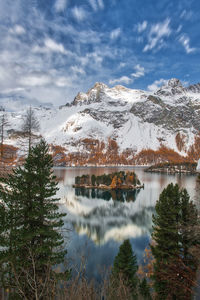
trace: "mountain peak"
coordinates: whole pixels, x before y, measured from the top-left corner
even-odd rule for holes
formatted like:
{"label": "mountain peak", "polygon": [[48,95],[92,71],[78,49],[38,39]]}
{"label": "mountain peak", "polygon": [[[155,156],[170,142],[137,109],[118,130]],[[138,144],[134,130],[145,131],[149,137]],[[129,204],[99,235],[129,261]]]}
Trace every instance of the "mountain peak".
{"label": "mountain peak", "polygon": [[173,78],[168,81],[168,86],[173,88],[178,87],[182,87],[182,84],[180,80],[176,78]]}
{"label": "mountain peak", "polygon": [[79,92],[72,103],[74,105],[80,104],[80,105],[84,104],[88,104],[97,102],[101,102],[100,92],[105,92],[103,91],[109,87],[103,83],[99,82],[96,82],[92,88],[87,91],[87,93],[83,93]]}
{"label": "mountain peak", "polygon": [[171,97],[175,95],[177,95],[181,94],[185,92],[185,89],[182,84],[180,80],[176,78],[173,78],[169,80],[167,84],[162,86],[159,90],[155,92],[155,95]]}
{"label": "mountain peak", "polygon": [[101,82],[96,82],[92,88],[89,90],[96,89],[104,89],[109,87],[105,84]]}

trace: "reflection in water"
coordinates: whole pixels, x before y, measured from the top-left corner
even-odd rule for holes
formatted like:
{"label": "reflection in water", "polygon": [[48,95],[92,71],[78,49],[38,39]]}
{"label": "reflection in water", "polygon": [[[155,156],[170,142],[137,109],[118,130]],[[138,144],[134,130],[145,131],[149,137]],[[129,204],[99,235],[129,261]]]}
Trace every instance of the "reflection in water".
{"label": "reflection in water", "polygon": [[[127,168],[120,167],[116,168],[78,168],[56,169],[55,173],[59,180],[59,186],[58,197],[62,199],[60,209],[68,214],[64,219],[66,227],[72,229],[67,248],[68,250],[68,255],[78,260],[79,254],[75,255],[77,249],[81,249],[81,254],[88,257],[87,266],[87,275],[91,278],[98,278],[97,272],[98,266],[110,266],[113,262],[114,258],[118,251],[120,244],[127,238],[129,238],[139,261],[142,258],[145,247],[148,245],[152,230],[152,215],[154,211],[155,204],[158,199],[161,192],[170,182],[177,183],[182,187],[187,188],[192,200],[195,202],[200,210],[200,183],[197,182],[195,176],[187,175],[173,175],[149,173],[145,173],[143,168]],[[72,188],[76,176],[80,176],[84,174],[94,175],[101,175],[110,173],[122,170],[135,171],[139,179],[144,185],[144,189],[133,191],[109,191],[94,189],[76,189]],[[83,246],[87,243],[87,247]]]}
{"label": "reflection in water", "polygon": [[108,201],[112,199],[117,201],[124,202],[130,202],[130,201],[134,202],[136,199],[137,195],[138,195],[140,190],[130,190],[126,191],[119,189],[112,190],[92,189],[79,188],[75,188],[75,195],[78,196],[83,196],[88,198],[97,199],[102,199]]}

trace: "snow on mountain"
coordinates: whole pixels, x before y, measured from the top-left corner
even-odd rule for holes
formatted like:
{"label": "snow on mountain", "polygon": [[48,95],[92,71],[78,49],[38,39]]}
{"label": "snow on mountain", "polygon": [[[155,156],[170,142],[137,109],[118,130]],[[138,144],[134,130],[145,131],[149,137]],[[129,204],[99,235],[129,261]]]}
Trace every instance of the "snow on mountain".
{"label": "snow on mountain", "polygon": [[[111,88],[102,83],[97,83],[86,93],[79,93],[71,104],[57,108],[34,107],[35,113],[40,123],[40,134],[50,143],[66,147],[68,152],[86,151],[81,142],[84,138],[94,139],[102,141],[106,144],[109,138],[116,141],[122,151],[128,148],[136,152],[149,148],[155,150],[159,148],[161,144],[171,148],[178,152],[176,140],[176,136],[178,132],[184,135],[185,147],[181,154],[184,154],[194,142],[195,135],[199,133],[200,129],[200,84],[198,84],[185,88],[178,79],[171,79],[168,84],[160,88],[155,93],[139,90],[132,90],[119,85]],[[15,131],[20,131],[23,117],[25,110],[14,112],[6,112],[10,124],[7,128],[8,132]],[[7,134],[7,143],[18,145],[18,139],[13,139],[11,135]]]}

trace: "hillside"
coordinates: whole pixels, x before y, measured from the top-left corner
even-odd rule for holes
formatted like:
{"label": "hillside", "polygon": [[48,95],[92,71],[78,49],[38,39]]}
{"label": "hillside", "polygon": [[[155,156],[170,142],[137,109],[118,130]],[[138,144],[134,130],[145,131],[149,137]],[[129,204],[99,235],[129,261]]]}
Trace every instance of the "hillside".
{"label": "hillside", "polygon": [[[79,93],[71,103],[59,108],[34,107],[35,114],[40,122],[40,132],[36,133],[39,136],[43,136],[52,147],[52,152],[54,156],[56,164],[66,165],[87,164],[145,164],[158,163],[164,161],[176,161],[187,160],[196,161],[200,155],[200,84],[192,85],[186,88],[182,86],[181,82],[177,79],[171,79],[166,86],[162,87],[154,93],[140,90],[132,90],[119,85],[111,88],[102,83],[97,83],[86,93]],[[22,149],[24,137],[21,131],[21,126],[25,109],[12,112],[0,112],[7,115],[9,124],[6,128],[6,138],[5,143],[13,145]]]}

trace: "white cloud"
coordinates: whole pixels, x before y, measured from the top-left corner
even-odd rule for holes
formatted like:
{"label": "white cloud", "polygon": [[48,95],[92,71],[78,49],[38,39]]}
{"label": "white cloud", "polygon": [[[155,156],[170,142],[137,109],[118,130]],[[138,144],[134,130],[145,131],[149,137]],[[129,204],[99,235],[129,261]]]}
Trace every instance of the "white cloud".
{"label": "white cloud", "polygon": [[96,0],[88,0],[90,4],[94,11],[97,11],[98,9],[98,8]]}
{"label": "white cloud", "polygon": [[54,8],[55,8],[56,12],[61,12],[65,10],[67,6],[68,2],[68,0],[56,0]]}
{"label": "white cloud", "polygon": [[197,48],[191,48],[190,45],[190,40],[188,36],[184,34],[179,38],[179,41],[183,46],[184,47],[187,54],[191,53],[197,50],[195,49]]}
{"label": "white cloud", "polygon": [[76,73],[83,75],[85,75],[85,72],[83,68],[76,66],[72,66],[71,69],[73,73],[78,74]]}
{"label": "white cloud", "polygon": [[65,50],[63,45],[60,43],[58,43],[53,40],[49,38],[47,38],[44,42],[45,46],[50,50],[54,52],[59,52],[65,54]]}
{"label": "white cloud", "polygon": [[134,67],[135,71],[135,72],[131,74],[132,77],[137,78],[144,76],[145,72],[145,71],[144,67],[142,67],[138,64]]}
{"label": "white cloud", "polygon": [[137,26],[137,30],[139,34],[140,33],[144,31],[147,27],[147,23],[148,24],[146,20],[142,21],[144,22],[138,24]]}
{"label": "white cloud", "polygon": [[102,67],[102,64],[103,58],[100,54],[96,52],[91,52],[93,53],[88,53],[85,55],[81,57],[79,57],[79,60],[82,66],[86,66],[89,65],[95,68],[93,69],[96,69],[98,67]]}
{"label": "white cloud", "polygon": [[178,33],[181,31],[182,27],[182,25],[179,25],[176,31]]}
{"label": "white cloud", "polygon": [[59,87],[63,87],[70,86],[72,83],[72,79],[71,79],[67,77],[62,76],[57,78],[56,77],[55,84],[55,85]]}
{"label": "white cloud", "polygon": [[181,19],[190,20],[192,18],[193,12],[190,10],[183,10],[180,16]]}
{"label": "white cloud", "polygon": [[128,84],[132,83],[133,81],[133,79],[128,77],[129,76],[122,76],[122,77],[115,79],[109,81],[109,84],[113,84],[112,85],[117,83]]}
{"label": "white cloud", "polygon": [[23,77],[20,78],[19,83],[24,86],[34,87],[37,86],[42,86],[47,85],[51,83],[51,77],[45,74],[41,74],[33,73],[34,74],[27,75]]}
{"label": "white cloud", "polygon": [[72,7],[72,14],[74,18],[78,21],[82,21],[87,18],[88,14],[82,7],[78,7],[76,5],[73,9]]}
{"label": "white cloud", "polygon": [[171,29],[169,25],[170,23],[170,19],[168,18],[163,22],[152,25],[148,36],[148,42],[146,46],[144,47],[143,52],[149,51],[150,50],[156,47],[161,48],[164,42],[163,38],[166,37],[168,37],[171,33]]}
{"label": "white cloud", "polygon": [[126,65],[126,63],[122,62],[119,64],[119,68],[124,68]]}
{"label": "white cloud", "polygon": [[[129,84],[131,83],[136,79],[140,77],[144,76],[145,72],[145,69],[138,64],[134,67],[135,72],[131,74],[131,77],[125,76],[119,77],[121,78],[114,79],[109,81],[110,84],[114,84],[118,83],[125,84]],[[120,64],[122,67],[126,65],[127,64],[122,63]]]}
{"label": "white cloud", "polygon": [[147,87],[149,91],[153,92],[159,89],[159,87],[160,87],[167,84],[168,82],[168,80],[162,79],[154,81],[151,85],[147,85],[149,86]]}
{"label": "white cloud", "polygon": [[111,31],[110,36],[111,39],[115,39],[119,37],[121,33],[121,29],[119,28],[114,29],[116,30]]}
{"label": "white cloud", "polygon": [[99,9],[104,9],[104,4],[103,0],[88,0],[88,1],[95,12],[96,11]]}
{"label": "white cloud", "polygon": [[20,25],[15,25],[14,27],[10,29],[10,33],[18,35],[22,35],[26,33],[26,30]]}
{"label": "white cloud", "polygon": [[104,4],[103,0],[97,0],[98,4],[101,9],[104,9]]}
{"label": "white cloud", "polygon": [[3,92],[5,94],[15,93],[25,91],[25,88],[19,87],[18,88],[14,88],[6,89],[0,92]]}
{"label": "white cloud", "polygon": [[138,36],[140,37],[136,37],[136,42],[138,43],[142,43],[144,41],[144,37],[142,36]]}
{"label": "white cloud", "polygon": [[32,51],[36,53],[40,53],[55,52],[67,55],[68,54],[70,54],[70,52],[66,50],[65,50],[64,46],[60,43],[58,43],[55,41],[49,38],[46,38],[44,41],[44,46],[35,45],[32,50]]}

